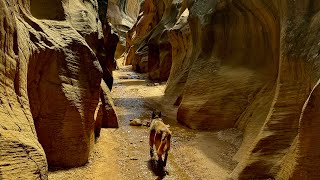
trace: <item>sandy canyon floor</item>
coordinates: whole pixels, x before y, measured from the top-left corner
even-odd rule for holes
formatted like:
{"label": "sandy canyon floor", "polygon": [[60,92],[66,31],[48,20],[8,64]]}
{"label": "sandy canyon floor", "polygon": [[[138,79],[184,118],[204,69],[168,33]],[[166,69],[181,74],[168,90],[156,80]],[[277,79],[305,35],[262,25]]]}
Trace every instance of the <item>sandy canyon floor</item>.
{"label": "sandy canyon floor", "polygon": [[[143,179],[202,179],[206,180],[213,179],[227,179],[232,170],[237,164],[231,159],[236,152],[241,143],[241,133],[234,129],[217,132],[207,132],[191,130],[175,122],[174,118],[171,118],[165,114],[163,118],[166,124],[170,124],[170,128],[173,133],[171,150],[169,154],[167,166],[162,170],[156,167],[156,161],[150,159],[149,153],[148,136],[148,128],[144,126],[139,127],[129,126],[130,119],[139,118],[143,120],[151,119],[152,110],[156,109],[161,103],[161,98],[165,88],[165,84],[156,84],[148,80],[145,75],[136,73],[132,71],[130,66],[122,66],[114,72],[114,86],[112,92],[117,114],[119,119],[120,128],[116,129],[102,129],[100,138],[97,141],[90,159],[88,163],[82,167],[65,170],[50,170],[49,179],[53,180],[76,179],[74,180],[91,179],[119,180],[124,179],[132,180]],[[172,108],[172,114],[176,113],[176,109]]]}

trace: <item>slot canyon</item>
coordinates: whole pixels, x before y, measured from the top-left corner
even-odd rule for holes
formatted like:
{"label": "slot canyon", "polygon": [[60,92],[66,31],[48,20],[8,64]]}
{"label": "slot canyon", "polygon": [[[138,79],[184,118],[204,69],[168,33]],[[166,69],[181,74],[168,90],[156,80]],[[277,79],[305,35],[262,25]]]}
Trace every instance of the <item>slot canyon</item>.
{"label": "slot canyon", "polygon": [[[320,1],[314,0],[50,0],[0,0],[0,179],[39,179],[43,180],[82,179],[120,180],[125,179],[166,179],[241,180],[262,179],[297,180],[320,179],[320,116]],[[165,147],[168,151],[168,163],[163,168],[157,156],[151,157],[150,143],[152,138],[150,134],[154,122],[161,120],[152,118],[152,112],[160,112],[165,128],[157,129],[157,133],[169,128],[172,136]],[[160,139],[162,144],[165,140],[164,135]],[[138,126],[131,126],[135,121]]]}

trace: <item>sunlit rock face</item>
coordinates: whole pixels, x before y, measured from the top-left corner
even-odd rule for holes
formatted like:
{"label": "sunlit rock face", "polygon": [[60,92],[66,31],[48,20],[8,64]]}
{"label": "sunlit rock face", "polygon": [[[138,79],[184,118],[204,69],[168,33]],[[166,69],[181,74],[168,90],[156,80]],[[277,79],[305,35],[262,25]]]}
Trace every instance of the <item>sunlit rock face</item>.
{"label": "sunlit rock face", "polygon": [[[60,2],[64,9],[65,16],[68,21],[56,21],[50,22],[46,20],[42,20],[34,19],[31,14],[30,19],[34,21],[44,32],[48,37],[49,45],[40,48],[37,52],[32,54],[31,59],[29,63],[27,84],[31,110],[34,120],[40,142],[46,153],[49,166],[55,166],[70,167],[83,165],[87,162],[94,140],[93,132],[94,118],[94,112],[99,101],[100,85],[102,74],[101,68],[93,50],[96,50],[95,45],[98,41],[102,29],[97,17],[97,6],[96,2],[90,2],[70,1],[67,3]],[[40,32],[35,31],[35,36]],[[41,41],[41,39],[35,39],[33,40]],[[54,37],[51,37],[55,31]]]}
{"label": "sunlit rock face", "polygon": [[[241,151],[238,152],[238,158],[242,158],[234,174],[241,170],[239,178],[244,179],[252,177],[274,177],[278,179],[319,179],[319,173],[316,169],[319,164],[319,159],[318,152],[319,146],[312,143],[318,139],[317,124],[316,125],[318,111],[314,111],[317,106],[317,94],[319,75],[318,56],[319,48],[317,36],[319,35],[319,19],[318,15],[320,3],[306,0],[307,1],[278,1],[259,3],[265,5],[262,12],[275,12],[273,16],[279,25],[279,31],[277,40],[278,46],[278,62],[275,67],[277,69],[276,74],[277,79],[273,83],[273,90],[271,90],[270,107],[256,110],[257,106],[256,102],[259,100],[263,103],[267,102],[260,100],[269,96],[256,95],[256,100],[249,107],[238,121],[238,126],[244,129],[246,133]],[[244,158],[246,154],[247,149],[250,153],[248,158]],[[267,112],[265,117],[261,118],[262,112]]]}
{"label": "sunlit rock face", "polygon": [[[80,166],[86,163],[94,143],[94,129],[97,116],[95,112],[100,107],[111,112],[112,106],[111,98],[104,98],[101,88],[101,79],[106,80],[103,86],[104,92],[112,88],[112,77],[110,72],[106,76],[101,63],[109,64],[107,55],[101,55],[104,51],[99,44],[105,44],[102,27],[98,15],[98,4],[96,0],[86,1],[71,0],[67,1],[56,0],[48,2],[38,0],[27,0],[18,2],[0,1],[0,43],[0,77],[0,160],[0,179],[16,178],[29,179],[47,179],[47,172],[48,166],[70,167]],[[117,123],[115,115],[111,114],[113,125]],[[107,121],[108,115],[103,114],[103,119]],[[111,104],[110,106],[102,106],[99,101],[105,104]],[[108,69],[112,69],[111,65],[108,65]]]}
{"label": "sunlit rock face", "polygon": [[126,34],[133,26],[136,21],[139,14],[141,3],[145,0],[109,0],[108,5],[108,12],[107,16],[108,20],[110,23],[113,31],[118,34],[120,40],[117,46],[117,48],[115,52],[115,57],[118,58],[126,51]]}
{"label": "sunlit rock face", "polygon": [[[32,49],[25,37],[30,35],[23,22],[19,20],[16,14],[19,10],[13,3],[8,3],[5,1],[0,1],[0,57],[0,126],[0,179],[9,179],[14,177],[26,179],[35,179],[40,178],[47,179],[47,165],[44,151],[37,139],[37,136],[28,100],[27,81],[27,68]],[[28,6],[25,3],[22,7]]]}
{"label": "sunlit rock face", "polygon": [[164,81],[168,79],[169,74],[171,66],[172,59],[171,50],[172,49],[167,32],[174,25],[177,20],[179,11],[181,5],[181,1],[175,1],[163,0],[157,1],[149,0],[145,0],[142,7],[141,12],[135,24],[131,30],[127,34],[127,41],[128,55],[126,58],[126,65],[131,64],[136,71],[143,73],[149,72],[149,78],[153,80]]}
{"label": "sunlit rock face", "polygon": [[[274,178],[293,179],[320,178],[317,169],[319,162],[319,146],[315,143],[318,139],[317,106],[318,101],[317,94],[319,75],[318,63],[319,59],[319,44],[318,40],[319,30],[319,2],[306,0],[296,1],[282,0],[278,1],[250,0],[229,1],[203,0],[196,1],[186,0],[181,2],[171,1],[159,1],[156,7],[154,1],[145,1],[142,12],[133,28],[128,33],[127,43],[130,49],[126,60],[127,64],[132,64],[137,71],[148,72],[151,79],[161,80],[162,64],[170,69],[164,100],[167,105],[178,106],[177,120],[189,127],[195,129],[214,129],[218,130],[235,127],[243,130],[244,134],[242,146],[234,158],[239,162],[230,177],[237,179]],[[171,59],[165,57],[164,53],[171,54]],[[167,11],[171,8],[176,10]]]}
{"label": "sunlit rock face", "polygon": [[139,14],[140,8],[140,4],[143,0],[109,0],[108,3],[108,20],[115,28],[119,28],[121,31],[121,27],[125,29],[122,30],[129,30],[134,24]]}

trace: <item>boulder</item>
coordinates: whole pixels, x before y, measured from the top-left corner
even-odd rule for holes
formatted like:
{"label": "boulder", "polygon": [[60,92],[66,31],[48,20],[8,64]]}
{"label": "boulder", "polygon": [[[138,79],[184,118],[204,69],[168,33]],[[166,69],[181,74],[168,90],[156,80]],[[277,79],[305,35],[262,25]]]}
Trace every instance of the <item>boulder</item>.
{"label": "boulder", "polygon": [[143,124],[141,120],[136,118],[131,120],[130,121],[129,125],[132,126],[142,126]]}
{"label": "boulder", "polygon": [[99,35],[96,9],[97,5],[90,2],[75,1],[71,4],[61,2],[65,10],[64,13],[70,14],[65,21],[50,21],[37,19],[30,14],[25,17],[27,20],[25,26],[30,26],[29,31],[31,43],[35,45],[28,62],[27,81],[27,86],[31,112],[37,132],[39,141],[44,149],[46,154],[49,166],[68,167],[74,167],[84,165],[88,160],[94,141],[94,114],[99,101],[100,89],[100,84],[102,76],[102,70],[94,51],[94,45],[98,40]]}

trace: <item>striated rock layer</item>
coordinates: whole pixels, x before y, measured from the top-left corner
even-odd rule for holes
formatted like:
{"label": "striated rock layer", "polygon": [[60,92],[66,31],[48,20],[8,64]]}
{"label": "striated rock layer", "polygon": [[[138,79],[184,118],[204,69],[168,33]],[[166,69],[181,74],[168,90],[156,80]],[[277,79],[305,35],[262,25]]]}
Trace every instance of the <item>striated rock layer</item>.
{"label": "striated rock layer", "polygon": [[145,0],[109,0],[108,5],[108,11],[107,15],[108,17],[108,21],[110,22],[112,29],[113,32],[118,34],[120,40],[117,46],[115,53],[115,57],[118,58],[126,51],[126,34],[133,26],[135,22],[136,21],[140,11],[140,7],[141,3]]}
{"label": "striated rock layer", "polygon": [[169,74],[171,66],[172,57],[171,52],[172,47],[167,34],[167,30],[174,25],[177,20],[179,11],[180,1],[164,0],[155,1],[151,0],[145,0],[143,6],[141,10],[142,11],[138,17],[137,21],[131,30],[127,34],[127,43],[128,53],[125,64],[131,64],[136,71],[143,73],[149,72],[149,78],[153,80],[164,81],[168,79]]}
{"label": "striated rock layer", "polygon": [[23,179],[47,179],[47,168],[46,157],[43,149],[38,141],[28,99],[27,82],[28,63],[32,53],[32,49],[29,45],[26,37],[30,35],[27,29],[22,22],[22,18],[16,15],[19,11],[18,7],[13,4],[6,1],[0,1],[0,25],[1,23],[0,33],[0,101],[0,179],[22,178]]}
{"label": "striated rock layer", "polygon": [[[317,38],[319,34],[319,14],[320,2],[309,0],[292,1],[286,0],[275,1],[255,0],[222,1],[212,0],[192,0],[176,1],[162,0],[158,1],[146,0],[143,8],[143,12],[134,26],[128,33],[127,42],[130,48],[126,60],[126,64],[132,64],[135,70],[142,72],[148,72],[151,79],[160,80],[168,79],[164,102],[173,106],[178,106],[177,120],[191,128],[198,129],[222,129],[236,127],[244,131],[244,135],[242,145],[234,158],[239,162],[230,177],[237,179],[266,179],[270,178],[285,179],[319,179],[317,168],[320,164],[318,153],[320,147],[315,143],[318,139],[317,108],[318,99],[317,94],[319,75],[319,44]],[[169,69],[171,74],[166,74]]]}
{"label": "striated rock layer", "polygon": [[[114,112],[109,92],[113,81],[111,72],[114,68],[113,60],[105,49],[116,49],[109,46],[103,35],[109,33],[105,26],[102,27],[98,16],[98,4],[96,0],[88,1],[71,0],[67,1],[56,0],[48,2],[37,0],[12,2],[1,0],[0,5],[0,62],[0,163],[0,179],[14,178],[31,179],[47,179],[47,172],[48,166],[70,167],[80,166],[86,163],[94,143],[94,135],[96,120],[102,119],[113,127],[117,127],[117,118]],[[105,83],[101,85],[102,77]]]}

